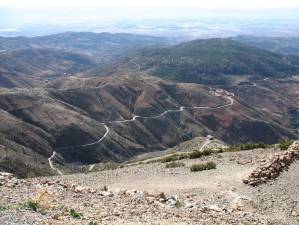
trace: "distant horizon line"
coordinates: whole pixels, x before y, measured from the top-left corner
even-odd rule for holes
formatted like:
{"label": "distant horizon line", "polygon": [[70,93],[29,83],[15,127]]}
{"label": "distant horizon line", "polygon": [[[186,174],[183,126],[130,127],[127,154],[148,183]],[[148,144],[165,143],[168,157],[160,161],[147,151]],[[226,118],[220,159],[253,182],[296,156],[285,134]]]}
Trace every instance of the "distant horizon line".
{"label": "distant horizon line", "polygon": [[[12,36],[14,35],[8,36],[2,35],[0,29],[0,37],[3,38],[19,38],[17,37],[32,38],[37,37],[52,36],[70,33],[74,33],[97,34],[101,34],[122,35],[127,35],[144,36],[161,38],[170,39],[169,37],[161,35],[162,36],[155,35],[138,33],[128,32],[110,32],[104,31],[100,32],[90,31],[77,31],[69,30],[65,31],[39,35],[20,35]],[[223,36],[205,37],[201,37],[199,36],[194,38],[193,40],[200,39],[228,39],[238,37],[247,37],[266,38],[299,38],[299,33],[298,35],[290,36],[286,37],[281,35],[254,35],[250,34],[246,35],[240,34],[238,35]],[[177,37],[173,37],[174,39],[179,37],[188,39],[190,37],[186,35],[178,35]]]}

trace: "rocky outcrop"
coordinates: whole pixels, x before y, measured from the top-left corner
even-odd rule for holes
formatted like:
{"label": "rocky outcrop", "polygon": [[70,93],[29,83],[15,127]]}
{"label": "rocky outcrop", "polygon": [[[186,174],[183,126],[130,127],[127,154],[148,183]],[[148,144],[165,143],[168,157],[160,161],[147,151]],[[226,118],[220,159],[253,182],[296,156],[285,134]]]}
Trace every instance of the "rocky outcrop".
{"label": "rocky outcrop", "polygon": [[272,180],[276,179],[283,171],[288,169],[292,162],[296,161],[299,157],[299,141],[296,141],[289,147],[287,151],[280,154],[275,154],[271,160],[267,163],[262,164],[250,174],[248,178],[243,180],[244,183],[252,186],[256,186],[269,181]]}

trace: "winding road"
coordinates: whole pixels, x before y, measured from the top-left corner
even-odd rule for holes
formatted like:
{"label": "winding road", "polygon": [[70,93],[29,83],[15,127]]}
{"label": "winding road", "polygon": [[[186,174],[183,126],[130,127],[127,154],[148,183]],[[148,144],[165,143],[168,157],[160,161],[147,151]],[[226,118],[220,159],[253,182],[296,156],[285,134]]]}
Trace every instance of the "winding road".
{"label": "winding road", "polygon": [[[228,107],[234,104],[233,94],[229,94],[231,95],[220,95],[223,97],[227,98],[230,102],[226,104],[219,106],[215,107],[199,106],[190,107],[182,106],[179,109],[167,110],[160,114],[155,116],[150,117],[146,116],[133,115],[132,119],[126,120],[109,121],[108,124],[119,123],[125,123],[137,121],[135,120],[139,118],[148,119],[156,119],[164,116],[169,113],[179,112],[183,112],[186,109],[206,109],[215,110]],[[102,142],[108,135],[110,131],[110,129],[108,125],[104,123],[102,123],[106,130],[106,131],[102,137],[98,140],[94,142],[82,145],[75,146],[78,147],[86,147],[98,144]],[[58,172],[59,175],[63,175],[63,174],[59,169],[54,166],[52,160],[55,156],[57,154],[54,150],[53,153],[48,159],[50,167],[54,170]],[[207,145],[210,143],[207,140],[201,148],[202,149]]]}
{"label": "winding road", "polygon": [[199,150],[199,151],[203,151],[203,149],[211,143],[211,138],[207,137],[205,141]]}
{"label": "winding road", "polygon": [[52,160],[55,156],[56,155],[56,151],[53,151],[52,155],[48,158],[49,164],[51,168],[52,169],[56,171],[59,175],[63,175],[63,174],[58,168],[54,167]]}
{"label": "winding road", "polygon": [[[82,145],[74,146],[77,147],[86,147],[95,145],[101,143],[108,135],[110,131],[110,129],[108,125],[107,124],[120,123],[125,123],[137,121],[135,120],[139,118],[148,119],[156,119],[164,116],[169,113],[179,112],[183,112],[186,109],[206,109],[215,110],[223,108],[229,107],[234,104],[234,98],[233,100],[234,95],[233,93],[225,92],[227,91],[220,90],[221,94],[217,93],[217,91],[215,92],[215,96],[221,96],[227,98],[229,101],[229,103],[219,106],[215,107],[201,106],[196,106],[192,107],[182,106],[178,109],[167,110],[160,114],[155,116],[149,117],[147,116],[133,115],[132,119],[126,120],[124,120],[110,121],[106,124],[102,123],[106,130],[106,131],[102,137],[97,141],[90,143]],[[58,154],[54,150],[53,153],[48,159],[51,169],[55,170],[59,175],[63,175],[63,173],[57,168],[53,165],[53,161],[52,161],[56,154]],[[133,61],[130,61],[137,66],[139,71],[140,71],[140,65]],[[208,143],[209,145],[209,140],[200,148],[203,149]],[[92,164],[91,166],[91,170],[93,168]]]}
{"label": "winding road", "polygon": [[108,134],[110,130],[110,128],[105,124],[103,124],[106,130],[105,134],[97,141],[95,142],[83,145],[79,145],[79,147],[85,147],[94,145],[99,143],[104,139],[105,139]]}

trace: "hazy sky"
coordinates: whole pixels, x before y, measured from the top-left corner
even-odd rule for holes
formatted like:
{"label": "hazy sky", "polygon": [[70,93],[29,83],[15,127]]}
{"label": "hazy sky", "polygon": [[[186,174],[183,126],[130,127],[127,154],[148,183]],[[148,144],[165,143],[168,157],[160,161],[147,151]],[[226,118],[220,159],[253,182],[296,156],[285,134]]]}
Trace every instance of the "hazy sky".
{"label": "hazy sky", "polygon": [[187,18],[205,16],[217,17],[226,16],[236,16],[240,18],[246,16],[253,19],[256,15],[267,17],[285,17],[298,15],[299,7],[299,0],[0,0],[0,30],[5,28],[20,27],[30,24],[51,24],[58,25],[70,23],[103,22],[108,20],[143,19],[160,19]]}
{"label": "hazy sky", "polygon": [[90,7],[94,6],[101,7],[109,6],[122,7],[177,7],[195,7],[203,9],[213,9],[230,8],[246,10],[259,10],[284,9],[288,9],[297,8],[299,4],[299,0],[107,0],[42,0],[0,0],[0,6],[5,7],[17,7],[21,8],[44,7],[53,6],[57,7],[62,6],[76,7],[74,6],[85,7]]}

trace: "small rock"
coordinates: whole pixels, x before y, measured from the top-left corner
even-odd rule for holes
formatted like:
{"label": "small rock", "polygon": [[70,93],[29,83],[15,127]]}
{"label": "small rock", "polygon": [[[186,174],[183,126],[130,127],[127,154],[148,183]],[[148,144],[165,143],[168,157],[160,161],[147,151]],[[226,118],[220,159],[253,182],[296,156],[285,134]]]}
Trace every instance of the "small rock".
{"label": "small rock", "polygon": [[87,189],[81,186],[79,186],[75,188],[75,192],[77,193],[81,193],[85,190]]}
{"label": "small rock", "polygon": [[113,192],[109,190],[110,191],[102,191],[101,194],[102,196],[109,197],[113,197],[114,196]]}
{"label": "small rock", "polygon": [[190,202],[186,203],[184,207],[187,208],[196,208],[196,204],[195,203],[191,203]]}
{"label": "small rock", "polygon": [[238,196],[231,202],[230,207],[232,209],[240,211],[253,212],[255,211],[254,203],[253,202],[250,198],[243,196]]}
{"label": "small rock", "polygon": [[209,208],[209,209],[217,212],[221,212],[223,210],[216,205],[211,205]]}
{"label": "small rock", "polygon": [[175,206],[177,202],[178,201],[176,201],[173,199],[168,199],[165,203],[166,205],[171,206]]}

